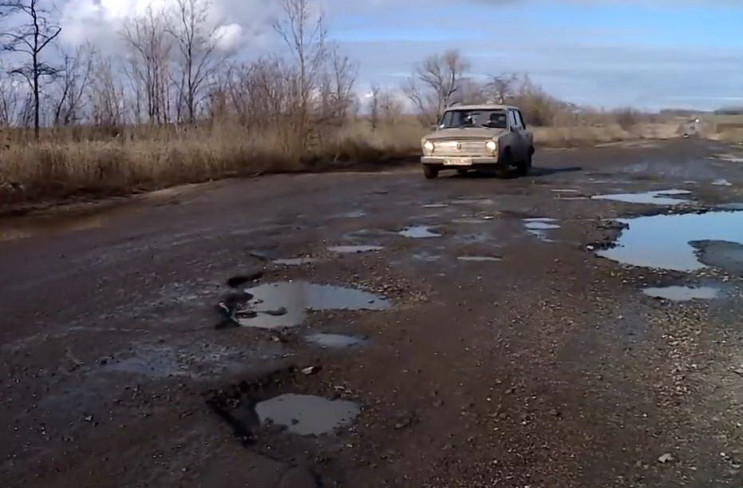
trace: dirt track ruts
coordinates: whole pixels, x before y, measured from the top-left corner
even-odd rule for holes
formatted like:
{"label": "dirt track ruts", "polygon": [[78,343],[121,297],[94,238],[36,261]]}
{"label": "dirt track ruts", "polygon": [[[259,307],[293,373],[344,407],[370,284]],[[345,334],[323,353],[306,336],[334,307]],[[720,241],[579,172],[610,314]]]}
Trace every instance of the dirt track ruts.
{"label": "dirt track ruts", "polygon": [[[279,176],[221,182],[169,191],[115,207],[0,220],[0,485],[14,487],[138,487],[142,486],[327,487],[677,487],[742,486],[741,408],[743,377],[733,371],[741,367],[741,275],[719,271],[687,274],[626,267],[597,257],[590,249],[611,241],[619,231],[604,219],[665,212],[668,208],[581,199],[597,194],[675,188],[690,189],[700,209],[741,200],[743,169],[708,156],[734,150],[717,143],[689,140],[542,152],[533,177],[505,180],[479,175],[425,181],[416,166],[377,172]],[[215,329],[221,318],[215,307],[229,293],[228,278],[262,269],[261,284],[290,280],[355,287],[389,298],[394,307],[386,311],[310,312],[302,327],[273,331],[244,328]],[[355,423],[333,435],[301,437],[248,421],[253,403],[286,392],[357,401],[363,408]],[[724,283],[728,292],[723,299],[679,305],[642,296],[643,286],[699,283],[710,278]],[[359,348],[324,351],[304,339],[312,331],[348,334],[369,339]],[[523,218],[556,218],[560,228],[547,231],[550,243],[526,232]],[[443,236],[411,240],[396,233],[409,225],[427,225]],[[335,254],[326,248],[337,245],[378,245],[385,249],[363,254]],[[296,267],[273,265],[270,259],[312,256],[319,261]],[[501,258],[491,262],[461,262],[463,255]],[[719,177],[730,181],[730,188],[710,185]]]}

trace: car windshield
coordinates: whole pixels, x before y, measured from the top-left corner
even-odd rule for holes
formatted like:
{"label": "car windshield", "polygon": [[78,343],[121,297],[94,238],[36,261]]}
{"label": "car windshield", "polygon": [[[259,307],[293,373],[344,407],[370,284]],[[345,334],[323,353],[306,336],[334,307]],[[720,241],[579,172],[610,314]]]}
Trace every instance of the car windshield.
{"label": "car windshield", "polygon": [[481,127],[497,129],[503,129],[507,128],[507,118],[505,110],[450,110],[445,113],[440,127],[444,129],[451,128],[476,127]]}

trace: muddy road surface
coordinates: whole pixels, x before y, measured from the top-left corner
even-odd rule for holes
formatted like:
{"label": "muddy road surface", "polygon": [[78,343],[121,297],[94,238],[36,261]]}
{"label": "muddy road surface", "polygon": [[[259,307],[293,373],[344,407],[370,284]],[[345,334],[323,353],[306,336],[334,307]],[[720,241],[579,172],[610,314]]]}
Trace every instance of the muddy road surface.
{"label": "muddy road surface", "polygon": [[272,488],[335,487],[743,487],[743,303],[741,296],[743,261],[743,150],[717,143],[687,140],[541,152],[533,176],[503,180],[483,175],[447,176],[427,182],[417,167],[407,166],[378,172],[272,176],[169,190],[121,204],[0,220],[0,485],[10,487],[239,487]]}

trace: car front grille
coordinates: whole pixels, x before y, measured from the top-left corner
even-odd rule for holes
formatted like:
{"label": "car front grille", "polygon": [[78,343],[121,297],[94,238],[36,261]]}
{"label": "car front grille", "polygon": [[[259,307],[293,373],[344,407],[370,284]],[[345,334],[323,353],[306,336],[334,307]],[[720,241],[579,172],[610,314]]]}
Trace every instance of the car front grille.
{"label": "car front grille", "polygon": [[435,146],[434,155],[437,156],[451,157],[482,156],[489,156],[492,154],[486,147],[487,140],[456,140],[452,141],[444,141],[434,142]]}

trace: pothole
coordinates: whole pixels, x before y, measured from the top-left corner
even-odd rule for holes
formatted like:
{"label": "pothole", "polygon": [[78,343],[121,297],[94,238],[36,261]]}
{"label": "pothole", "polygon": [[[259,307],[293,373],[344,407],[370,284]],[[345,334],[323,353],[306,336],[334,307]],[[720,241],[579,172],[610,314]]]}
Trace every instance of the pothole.
{"label": "pothole", "polygon": [[346,245],[342,246],[333,246],[328,248],[328,250],[335,253],[344,254],[353,254],[368,253],[380,251],[385,248],[381,246],[365,245],[350,246],[352,245]]}
{"label": "pothole", "polygon": [[330,400],[315,396],[291,394],[286,394],[258,403],[255,407],[255,411],[261,424],[285,426],[288,432],[304,436],[333,434],[340,428],[350,426],[361,411],[358,404],[350,401],[342,400]]}
{"label": "pothole", "polygon": [[460,256],[457,260],[464,262],[482,263],[491,262],[501,262],[503,258],[492,256]]}
{"label": "pothole", "polygon": [[343,349],[361,345],[365,342],[365,339],[346,335],[334,334],[319,333],[306,336],[306,340],[310,343],[323,348],[332,349]]}
{"label": "pothole", "polygon": [[731,182],[726,179],[717,179],[712,182],[712,185],[717,186],[721,186],[728,187],[733,186]]}
{"label": "pothole", "polygon": [[298,258],[278,259],[273,261],[273,264],[281,266],[301,266],[318,263],[320,260],[316,258],[300,257]]}
{"label": "pothole", "polygon": [[390,302],[376,295],[358,289],[327,285],[320,285],[301,281],[299,282],[284,282],[263,285],[246,291],[253,297],[248,303],[246,309],[235,314],[235,318],[240,325],[253,328],[270,329],[300,326],[305,320],[307,311],[347,310],[364,311],[385,310],[390,308]]}
{"label": "pothole", "polygon": [[[687,272],[696,271],[707,267],[700,258],[698,248],[702,248],[702,258],[704,259],[705,245],[717,241],[738,246],[743,245],[743,212],[710,212],[701,214],[661,215],[628,219],[619,219],[620,223],[629,225],[629,229],[624,231],[613,248],[597,251],[599,256],[627,265]],[[726,259],[723,255],[714,265],[723,268],[728,264],[735,264],[729,255]]]}
{"label": "pothole", "polygon": [[528,232],[533,235],[546,242],[552,242],[548,237],[548,231],[560,229],[560,225],[558,224],[556,219],[546,218],[531,218],[524,220],[524,225]]}
{"label": "pothole", "polygon": [[456,224],[469,225],[478,225],[491,223],[496,217],[490,216],[479,216],[477,217],[464,217],[452,220],[452,222]]}
{"label": "pothole", "polygon": [[712,287],[696,287],[674,286],[659,288],[648,288],[642,291],[645,295],[656,298],[679,302],[697,300],[711,300],[719,297],[720,293],[719,289]]}
{"label": "pothole", "polygon": [[592,200],[606,200],[626,203],[647,204],[669,206],[687,204],[692,202],[688,199],[674,198],[678,196],[691,195],[690,190],[670,189],[668,190],[651,191],[639,193],[626,193],[610,194],[593,196]]}
{"label": "pothole", "polygon": [[436,238],[441,237],[441,234],[432,231],[433,227],[429,226],[411,226],[405,228],[399,232],[400,235],[409,238],[419,239],[432,238]]}

